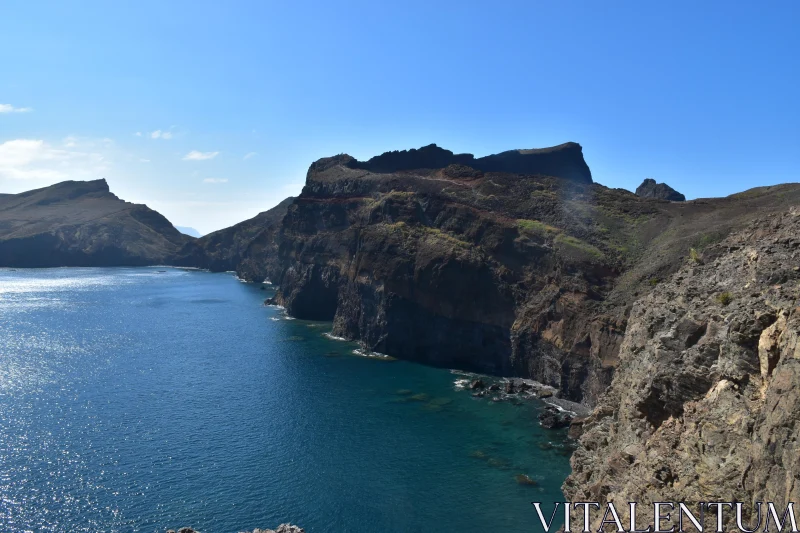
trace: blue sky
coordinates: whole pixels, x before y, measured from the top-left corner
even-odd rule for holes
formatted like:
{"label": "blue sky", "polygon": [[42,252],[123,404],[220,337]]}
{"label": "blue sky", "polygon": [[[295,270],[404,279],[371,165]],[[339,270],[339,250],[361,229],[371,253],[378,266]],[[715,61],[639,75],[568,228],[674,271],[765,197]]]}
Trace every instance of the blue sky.
{"label": "blue sky", "polygon": [[573,140],[581,144],[596,181],[611,187],[635,188],[646,176],[665,181],[691,198],[725,195],[755,186],[798,180],[800,161],[800,2],[637,2],[501,1],[305,2],[230,1],[44,2],[33,1],[0,3],[0,192],[18,192],[68,179],[106,178],[119,197],[155,207],[178,225],[193,226],[205,233],[247,218],[300,191],[309,164],[317,158],[345,152],[362,159],[386,151],[435,143],[455,151],[484,155],[508,149],[542,147]]}

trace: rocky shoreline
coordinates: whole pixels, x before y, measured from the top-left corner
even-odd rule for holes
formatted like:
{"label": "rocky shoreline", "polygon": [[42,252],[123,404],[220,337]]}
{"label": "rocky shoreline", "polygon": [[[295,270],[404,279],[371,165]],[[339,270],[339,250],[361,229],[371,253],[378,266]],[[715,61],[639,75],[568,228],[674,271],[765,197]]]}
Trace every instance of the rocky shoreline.
{"label": "rocky shoreline", "polygon": [[[305,533],[305,530],[297,526],[286,523],[278,526],[275,530],[271,529],[259,529],[257,528],[251,531],[244,531],[238,533]],[[200,533],[202,532],[189,527],[184,527],[177,530],[170,529],[165,532],[167,533]]]}

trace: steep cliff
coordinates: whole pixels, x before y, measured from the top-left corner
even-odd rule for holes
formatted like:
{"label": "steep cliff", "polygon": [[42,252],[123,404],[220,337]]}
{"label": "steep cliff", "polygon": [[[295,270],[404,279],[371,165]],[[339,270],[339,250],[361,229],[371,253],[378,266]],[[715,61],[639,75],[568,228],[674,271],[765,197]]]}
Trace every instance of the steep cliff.
{"label": "steep cliff", "polygon": [[656,501],[738,501],[742,502],[769,501],[782,506],[800,500],[800,268],[800,210],[796,207],[765,217],[707,249],[703,255],[686,259],[680,270],[633,306],[619,355],[620,363],[612,384],[591,416],[572,429],[583,432],[572,460],[573,472],[564,485],[565,496],[572,501],[611,501],[625,509],[629,501],[648,503]]}
{"label": "steep cliff", "polygon": [[[237,269],[242,277],[259,281],[267,277],[281,286],[276,299],[298,318],[334,320],[334,334],[361,341],[368,349],[419,362],[494,374],[530,377],[559,388],[565,398],[592,404],[608,385],[615,369],[631,303],[677,269],[691,246],[701,249],[762,213],[800,198],[800,188],[793,186],[765,188],[736,197],[675,204],[655,201],[593,183],[579,145],[570,143],[549,149],[514,151],[478,159],[432,146],[401,152],[391,152],[362,163],[345,154],[312,163],[302,194],[290,204],[272,240],[276,251]],[[510,156],[513,165],[495,166]]]}
{"label": "steep cliff", "polygon": [[123,201],[110,192],[106,180],[91,181],[67,181],[48,187],[17,194],[0,196],[0,266],[22,267],[101,266],[164,264],[173,261],[182,247],[193,239],[180,233],[166,218],[145,206]]}

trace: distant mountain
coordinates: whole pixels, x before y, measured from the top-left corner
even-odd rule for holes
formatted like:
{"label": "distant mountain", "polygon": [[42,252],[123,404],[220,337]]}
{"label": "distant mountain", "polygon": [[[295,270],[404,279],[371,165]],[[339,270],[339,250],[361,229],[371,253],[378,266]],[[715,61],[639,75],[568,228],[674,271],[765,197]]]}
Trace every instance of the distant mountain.
{"label": "distant mountain", "polygon": [[665,183],[657,183],[654,179],[648,178],[635,190],[636,195],[645,198],[653,198],[671,201],[685,201],[686,197]]}
{"label": "distant mountain", "polygon": [[289,197],[276,206],[236,225],[209,234],[190,243],[183,251],[184,256],[180,259],[179,264],[204,268],[214,271],[238,271],[243,278],[264,280],[263,266],[273,257],[277,255],[277,240],[282,221],[289,207],[294,201],[294,197]]}
{"label": "distant mountain", "polygon": [[202,235],[199,231],[192,227],[178,226],[174,226],[177,230],[186,235],[193,237],[198,238],[202,237]]}
{"label": "distant mountain", "polygon": [[27,267],[84,266],[127,266],[171,263],[183,247],[194,239],[181,233],[162,215],[144,205],[125,202],[110,192],[105,179],[90,181],[68,181],[23,193],[0,195],[0,266]]}

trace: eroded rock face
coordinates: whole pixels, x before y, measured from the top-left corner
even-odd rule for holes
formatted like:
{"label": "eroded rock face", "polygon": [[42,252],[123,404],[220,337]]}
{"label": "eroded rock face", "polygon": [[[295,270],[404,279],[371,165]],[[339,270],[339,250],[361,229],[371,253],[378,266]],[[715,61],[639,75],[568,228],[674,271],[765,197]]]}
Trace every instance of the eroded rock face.
{"label": "eroded rock face", "polygon": [[686,197],[665,183],[657,183],[654,179],[648,178],[635,190],[636,195],[645,198],[653,198],[672,201],[685,201]]}
{"label": "eroded rock face", "polygon": [[800,306],[800,210],[793,208],[780,215],[765,217],[746,230],[737,233],[707,251],[704,264],[689,263],[633,306],[619,356],[620,362],[610,388],[589,417],[580,421],[580,444],[572,459],[573,472],[564,484],[564,493],[570,501],[613,501],[619,508],[631,500],[647,504],[657,501],[709,501],[774,502],[782,507],[800,498]]}

